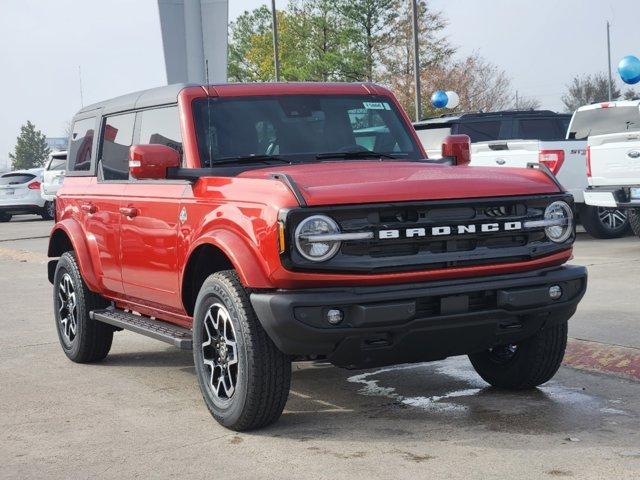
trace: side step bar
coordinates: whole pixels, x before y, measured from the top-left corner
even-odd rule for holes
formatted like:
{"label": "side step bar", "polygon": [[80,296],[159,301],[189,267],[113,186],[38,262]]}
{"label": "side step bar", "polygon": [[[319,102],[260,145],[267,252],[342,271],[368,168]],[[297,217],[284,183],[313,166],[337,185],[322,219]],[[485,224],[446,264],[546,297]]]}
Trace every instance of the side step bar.
{"label": "side step bar", "polygon": [[191,330],[175,325],[166,322],[155,320],[149,317],[138,315],[122,310],[111,307],[103,310],[97,310],[90,312],[90,317],[94,320],[102,322],[124,329],[129,330],[173,345],[184,350],[192,350],[192,334]]}

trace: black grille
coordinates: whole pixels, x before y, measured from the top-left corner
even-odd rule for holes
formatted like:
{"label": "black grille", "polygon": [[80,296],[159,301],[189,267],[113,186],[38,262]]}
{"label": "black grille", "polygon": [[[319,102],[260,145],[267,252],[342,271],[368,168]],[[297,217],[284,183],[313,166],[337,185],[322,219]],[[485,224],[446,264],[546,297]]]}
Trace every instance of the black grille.
{"label": "black grille", "polygon": [[[336,220],[342,232],[374,232],[374,238],[368,240],[348,241],[342,243],[339,253],[329,261],[318,263],[307,261],[299,255],[294,248],[283,254],[282,261],[288,269],[302,269],[382,273],[479,265],[526,260],[565,249],[572,243],[573,238],[561,245],[548,241],[543,228],[507,230],[506,225],[515,222],[524,225],[525,221],[542,219],[546,206],[559,199],[572,203],[571,197],[565,194],[530,197],[513,197],[505,199],[425,202],[414,204],[398,204],[311,208],[292,210],[286,218],[290,245],[294,245],[293,232],[297,223],[311,214],[325,214]],[[397,237],[381,238],[384,231],[400,232]],[[450,228],[449,234],[435,234],[433,229]],[[497,231],[482,231],[482,226],[497,225]],[[409,235],[409,231],[416,231],[421,234]]]}

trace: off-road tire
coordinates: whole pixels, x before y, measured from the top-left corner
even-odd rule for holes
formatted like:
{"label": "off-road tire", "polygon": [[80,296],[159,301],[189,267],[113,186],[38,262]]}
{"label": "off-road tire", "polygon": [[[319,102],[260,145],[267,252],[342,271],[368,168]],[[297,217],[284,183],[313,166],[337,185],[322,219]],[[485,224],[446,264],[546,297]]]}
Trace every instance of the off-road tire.
{"label": "off-road tire", "polygon": [[[227,270],[210,275],[203,284],[196,300],[193,331],[193,355],[199,385],[205,402],[212,416],[222,425],[232,430],[243,431],[264,427],[276,421],[281,415],[288,397],[291,378],[291,358],[280,352],[262,327],[250,303],[249,296],[234,270]],[[237,370],[235,390],[227,399],[215,394],[212,386],[212,368],[205,364],[205,356],[203,344],[210,336],[205,330],[205,317],[218,304],[226,308],[234,332],[237,352]]]}
{"label": "off-road tire", "polygon": [[0,213],[0,223],[3,223],[8,222],[12,219],[12,215],[7,213],[1,212]]}
{"label": "off-road tire", "polygon": [[[52,220],[54,217],[55,207],[55,203],[52,201],[46,201],[45,204],[42,209],[41,216],[43,220]],[[52,210],[49,209],[51,208]]]}
{"label": "off-road tire", "polygon": [[563,359],[567,341],[567,322],[563,321],[541,329],[536,335],[517,344],[515,352],[512,357],[506,360],[496,358],[495,352],[486,351],[469,355],[470,360],[475,370],[486,382],[495,387],[512,390],[521,390],[534,388],[548,381],[555,375],[561,364]]}
{"label": "off-road tire", "polygon": [[627,213],[631,228],[634,234],[640,238],[640,209],[628,209]]}
{"label": "off-road tire", "polygon": [[[108,306],[109,302],[99,295],[89,290],[81,275],[74,252],[66,252],[60,258],[57,264],[54,277],[53,302],[56,328],[62,349],[69,359],[77,363],[88,363],[100,361],[106,357],[111,348],[114,330],[112,326],[91,319],[89,313],[93,310],[102,309]],[[76,333],[71,341],[66,340],[61,323],[61,300],[59,295],[60,285],[66,273],[69,275],[75,293],[76,315]]]}
{"label": "off-road tire", "polygon": [[625,221],[614,228],[610,227],[604,223],[600,217],[599,208],[594,206],[585,205],[581,205],[579,209],[580,221],[587,232],[591,236],[598,239],[607,239],[620,238],[628,233],[629,225],[629,220],[628,215]]}

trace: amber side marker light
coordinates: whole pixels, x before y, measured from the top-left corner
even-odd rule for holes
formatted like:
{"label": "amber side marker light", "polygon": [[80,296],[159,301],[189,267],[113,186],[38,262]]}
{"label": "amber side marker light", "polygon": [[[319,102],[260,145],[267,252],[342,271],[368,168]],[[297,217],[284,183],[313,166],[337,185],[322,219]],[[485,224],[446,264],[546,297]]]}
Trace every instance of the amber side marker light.
{"label": "amber side marker light", "polygon": [[278,222],[278,243],[279,251],[281,254],[285,252],[285,248],[286,244],[285,239],[285,230],[284,223],[282,222]]}

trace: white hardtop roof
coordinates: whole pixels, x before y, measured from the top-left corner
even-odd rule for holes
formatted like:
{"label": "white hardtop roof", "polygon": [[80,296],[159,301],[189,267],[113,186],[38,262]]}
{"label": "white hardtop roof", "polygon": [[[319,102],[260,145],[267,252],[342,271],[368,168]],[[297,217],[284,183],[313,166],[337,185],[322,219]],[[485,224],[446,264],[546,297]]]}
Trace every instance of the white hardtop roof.
{"label": "white hardtop roof", "polygon": [[607,108],[632,107],[640,107],[640,100],[620,100],[618,101],[604,102],[594,103],[580,107],[575,111],[580,112],[590,110],[602,109]]}

